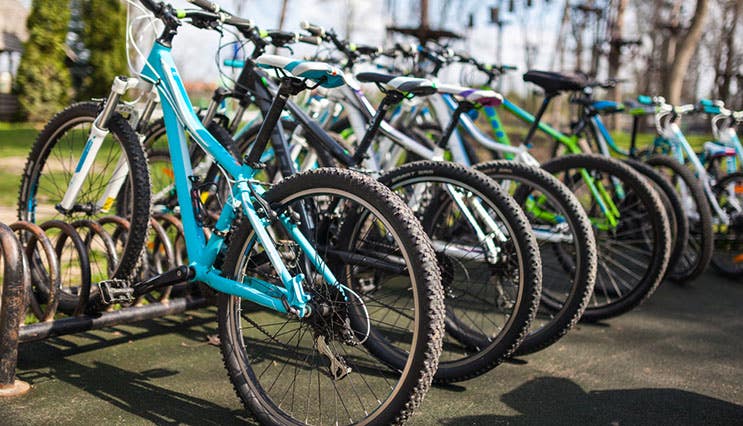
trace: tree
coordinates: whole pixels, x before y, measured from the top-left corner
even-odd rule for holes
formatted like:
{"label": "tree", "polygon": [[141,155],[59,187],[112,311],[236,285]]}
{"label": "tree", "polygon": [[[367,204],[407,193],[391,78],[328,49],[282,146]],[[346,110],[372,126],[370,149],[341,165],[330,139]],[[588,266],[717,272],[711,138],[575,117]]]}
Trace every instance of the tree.
{"label": "tree", "polygon": [[111,85],[115,76],[127,74],[126,29],[126,8],[125,3],[118,0],[84,0],[83,5],[83,19],[84,23],[83,42],[89,53],[90,74],[84,78],[78,98],[85,99],[93,97],[106,97],[110,91]]}
{"label": "tree", "polygon": [[688,29],[675,48],[675,52],[666,81],[665,93],[670,103],[677,104],[681,102],[682,89],[685,75],[690,62],[698,46],[702,36],[705,22],[709,7],[709,0],[697,0],[695,10]]}
{"label": "tree", "polygon": [[[731,88],[737,64],[736,48],[740,45],[736,41],[736,36],[740,18],[743,13],[743,2],[733,0],[729,0],[723,7],[722,33],[718,45],[718,52],[716,64],[716,77],[715,77],[717,97],[727,101],[731,94]],[[722,59],[724,51],[724,62]]]}
{"label": "tree", "polygon": [[17,78],[17,90],[22,115],[32,121],[44,121],[69,103],[71,95],[71,76],[65,64],[65,41],[70,14],[67,0],[33,0],[30,13],[26,24],[30,34],[19,67]]}

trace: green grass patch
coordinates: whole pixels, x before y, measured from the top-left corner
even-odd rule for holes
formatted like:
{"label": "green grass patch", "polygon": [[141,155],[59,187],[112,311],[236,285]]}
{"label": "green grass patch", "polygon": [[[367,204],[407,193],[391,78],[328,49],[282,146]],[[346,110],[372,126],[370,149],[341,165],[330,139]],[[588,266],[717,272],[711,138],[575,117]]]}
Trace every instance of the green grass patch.
{"label": "green grass patch", "polygon": [[38,134],[38,130],[28,124],[24,125],[20,125],[15,123],[0,123],[0,152],[0,156],[4,157],[15,156],[21,156],[25,158],[29,153],[34,142]]}
{"label": "green grass patch", "polygon": [[18,192],[21,178],[19,174],[11,173],[7,173],[3,171],[0,171],[0,205],[7,207],[15,207],[17,203]]}

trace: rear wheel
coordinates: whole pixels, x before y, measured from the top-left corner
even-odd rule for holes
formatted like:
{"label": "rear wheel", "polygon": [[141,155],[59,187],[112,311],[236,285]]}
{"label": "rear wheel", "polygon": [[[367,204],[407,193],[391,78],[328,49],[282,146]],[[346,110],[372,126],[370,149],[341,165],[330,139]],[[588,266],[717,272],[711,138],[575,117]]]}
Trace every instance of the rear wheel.
{"label": "rear wheel", "polygon": [[[593,321],[617,316],[634,308],[653,293],[664,277],[671,250],[671,241],[669,221],[658,196],[641,175],[619,161],[594,155],[569,155],[560,157],[543,164],[543,168],[556,176],[571,189],[585,209],[592,223],[597,243],[598,261],[598,272],[593,294],[582,319]],[[616,210],[615,215],[616,223],[611,222],[603,208],[612,209],[612,204]],[[604,207],[597,201],[602,199]]]}
{"label": "rear wheel", "polygon": [[[320,169],[286,178],[263,195],[277,213],[307,211],[313,223],[305,233],[321,257],[326,260],[341,284],[347,297],[308,266],[308,259],[281,226],[269,226],[269,232],[292,275],[304,274],[303,288],[312,298],[313,314],[303,320],[262,308],[246,300],[222,294],[219,301],[219,328],[223,358],[235,390],[246,407],[262,424],[333,424],[362,423],[382,425],[404,423],[420,403],[431,383],[440,355],[444,312],[440,277],[433,250],[419,223],[398,197],[372,179],[347,170]],[[282,286],[261,247],[255,243],[251,227],[245,221],[232,233],[222,269],[227,277],[242,281],[248,277],[261,280],[267,285]],[[379,352],[392,352],[401,363],[393,365],[379,360]],[[342,232],[349,217],[362,219],[351,224],[352,233]]]}

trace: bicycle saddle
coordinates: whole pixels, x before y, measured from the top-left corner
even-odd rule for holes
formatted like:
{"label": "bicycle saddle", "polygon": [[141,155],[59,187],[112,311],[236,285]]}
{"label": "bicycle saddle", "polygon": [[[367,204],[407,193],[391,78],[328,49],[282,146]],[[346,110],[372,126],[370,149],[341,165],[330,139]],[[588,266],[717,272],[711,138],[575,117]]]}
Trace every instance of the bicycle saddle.
{"label": "bicycle saddle", "polygon": [[278,68],[286,71],[297,77],[309,79],[321,84],[321,86],[328,88],[338,87],[346,83],[343,72],[339,69],[331,65],[321,62],[307,61],[275,55],[263,54],[255,60],[257,65],[263,68]]}
{"label": "bicycle saddle", "polygon": [[491,90],[481,90],[460,86],[445,84],[440,84],[436,87],[438,88],[438,93],[444,93],[463,98],[468,101],[474,103],[484,106],[488,106],[495,107],[501,104],[503,99],[499,93]]}
{"label": "bicycle saddle", "polygon": [[377,83],[388,89],[412,94],[416,96],[426,96],[436,93],[437,88],[434,82],[426,79],[398,76],[388,74],[372,72],[363,72],[356,75],[356,79],[360,82],[367,83]]}
{"label": "bicycle saddle", "polygon": [[566,74],[544,71],[530,70],[523,75],[523,80],[527,82],[531,82],[543,88],[546,92],[577,91],[582,89],[588,84],[584,77],[578,75]]}

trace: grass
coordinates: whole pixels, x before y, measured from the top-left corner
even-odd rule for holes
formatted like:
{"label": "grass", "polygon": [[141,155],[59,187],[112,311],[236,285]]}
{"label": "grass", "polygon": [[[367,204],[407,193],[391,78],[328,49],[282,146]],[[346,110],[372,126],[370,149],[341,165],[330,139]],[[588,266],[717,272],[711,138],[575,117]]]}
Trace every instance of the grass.
{"label": "grass", "polygon": [[17,124],[0,123],[0,157],[20,156],[25,158],[30,151],[35,139],[38,134],[38,130],[28,124],[23,125]]}

